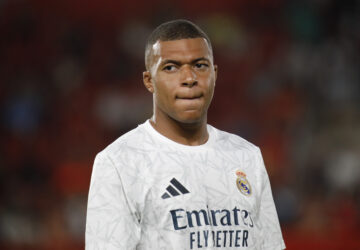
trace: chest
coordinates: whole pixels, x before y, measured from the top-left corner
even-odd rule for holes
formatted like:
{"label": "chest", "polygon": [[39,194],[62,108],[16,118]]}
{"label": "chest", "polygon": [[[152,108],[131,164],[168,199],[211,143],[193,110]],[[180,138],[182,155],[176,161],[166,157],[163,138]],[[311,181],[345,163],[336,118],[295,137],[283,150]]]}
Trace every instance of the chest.
{"label": "chest", "polygon": [[[260,179],[255,162],[251,157],[238,152],[176,152],[160,153],[154,152],[146,156],[147,160],[142,161],[141,177],[137,179],[137,185],[143,188],[141,192],[132,194],[142,215],[142,219],[148,218],[150,222],[154,218],[158,218],[154,221],[172,224],[168,227],[178,228],[185,227],[211,225],[229,226],[236,225],[240,223],[249,224],[253,223],[251,217],[256,215],[258,211],[260,188]],[[237,175],[240,170],[242,176]]]}

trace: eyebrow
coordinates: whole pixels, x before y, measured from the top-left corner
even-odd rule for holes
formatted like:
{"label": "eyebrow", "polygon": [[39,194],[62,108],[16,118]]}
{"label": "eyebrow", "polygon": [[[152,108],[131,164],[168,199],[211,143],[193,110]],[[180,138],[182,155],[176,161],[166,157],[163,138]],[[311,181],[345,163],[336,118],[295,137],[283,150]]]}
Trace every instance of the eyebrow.
{"label": "eyebrow", "polygon": [[[169,59],[164,60],[161,64],[161,65],[170,64],[174,64],[179,66],[184,63],[181,63],[180,61]],[[198,58],[191,61],[190,64],[193,64],[199,61],[200,61],[204,60],[209,62],[211,61],[207,58],[203,57],[199,58]]]}

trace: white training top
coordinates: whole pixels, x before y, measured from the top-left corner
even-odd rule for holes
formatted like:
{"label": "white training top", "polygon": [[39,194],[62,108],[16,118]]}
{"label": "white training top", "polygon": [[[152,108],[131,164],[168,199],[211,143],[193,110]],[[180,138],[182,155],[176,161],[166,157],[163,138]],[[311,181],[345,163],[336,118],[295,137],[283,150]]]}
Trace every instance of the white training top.
{"label": "white training top", "polygon": [[177,143],[160,134],[147,121],[135,129],[123,135],[96,156],[91,179],[88,202],[86,228],[86,249],[108,250],[113,249],[138,250],[223,249],[284,249],[285,245],[283,240],[267,174],[259,148],[236,135],[221,131],[208,124],[209,139],[205,144],[198,146],[188,146]]}

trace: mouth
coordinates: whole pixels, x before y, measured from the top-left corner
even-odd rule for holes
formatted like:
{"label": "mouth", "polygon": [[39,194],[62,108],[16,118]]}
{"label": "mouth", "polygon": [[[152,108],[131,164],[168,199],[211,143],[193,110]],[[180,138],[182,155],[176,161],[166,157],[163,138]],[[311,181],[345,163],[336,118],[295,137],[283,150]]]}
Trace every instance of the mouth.
{"label": "mouth", "polygon": [[176,96],[176,99],[183,100],[196,100],[201,98],[204,96],[201,94],[197,95],[193,95],[185,96],[187,95],[181,96]]}

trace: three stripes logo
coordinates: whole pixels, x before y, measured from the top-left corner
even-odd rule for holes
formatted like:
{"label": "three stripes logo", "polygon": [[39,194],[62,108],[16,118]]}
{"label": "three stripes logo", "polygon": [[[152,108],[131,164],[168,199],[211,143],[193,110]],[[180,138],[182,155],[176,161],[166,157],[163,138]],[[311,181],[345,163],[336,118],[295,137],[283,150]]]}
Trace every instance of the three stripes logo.
{"label": "three stripes logo", "polygon": [[166,189],[168,191],[164,193],[161,197],[162,199],[166,199],[172,197],[174,197],[180,195],[180,193],[185,194],[190,193],[179,181],[174,178],[170,180],[170,184],[171,183]]}

